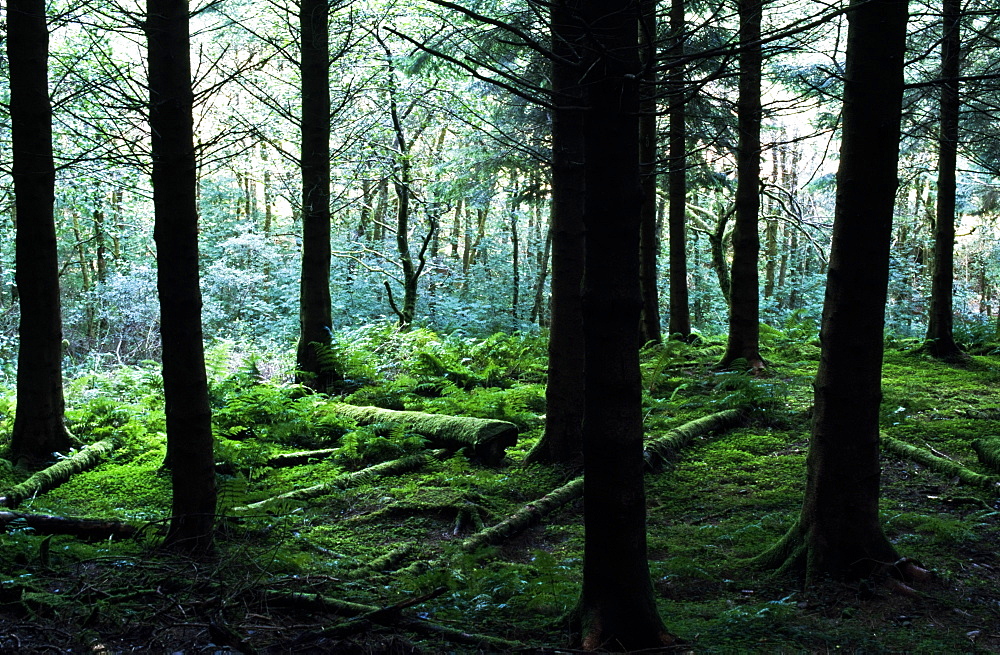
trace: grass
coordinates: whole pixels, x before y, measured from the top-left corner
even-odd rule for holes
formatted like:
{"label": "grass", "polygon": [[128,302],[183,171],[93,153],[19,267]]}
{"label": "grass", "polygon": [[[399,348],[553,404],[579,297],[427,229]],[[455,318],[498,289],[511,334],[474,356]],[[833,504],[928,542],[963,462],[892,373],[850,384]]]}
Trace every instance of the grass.
{"label": "grass", "polygon": [[[503,466],[487,470],[457,454],[414,471],[237,519],[228,508],[330,479],[353,465],[335,458],[286,469],[260,467],[268,454],[343,440],[352,427],[333,421],[328,432],[310,429],[309,421],[328,421],[313,402],[301,402],[301,390],[277,383],[248,392],[254,377],[216,379],[216,400],[226,428],[246,428],[256,435],[236,442],[221,434],[219,454],[233,463],[233,474],[220,477],[222,513],[217,554],[204,562],[179,559],[157,550],[155,530],[139,541],[86,543],[64,536],[44,537],[16,524],[0,541],[0,649],[28,649],[50,644],[109,653],[138,646],[159,650],[286,648],[295,643],[318,652],[351,646],[357,652],[476,651],[472,645],[458,645],[388,628],[337,641],[313,633],[342,619],[269,605],[263,592],[310,592],[380,607],[442,588],[442,593],[410,610],[436,623],[514,641],[535,649],[566,646],[566,616],[579,594],[584,534],[579,503],[503,544],[468,555],[456,546],[474,528],[474,515],[491,525],[566,481],[567,472],[519,463],[540,435],[539,347],[526,336],[495,338],[492,346],[420,334],[373,341],[372,350],[389,354],[432,348],[444,376],[436,384],[426,369],[414,372],[397,360],[383,383],[367,387],[367,397],[385,396],[412,408],[516,420],[523,435]],[[731,404],[752,401],[763,407],[750,427],[696,440],[667,471],[647,477],[649,559],[659,608],[669,628],[698,653],[767,652],[986,652],[1000,650],[1000,580],[997,491],[969,489],[910,462],[884,456],[881,512],[886,533],[901,552],[939,573],[916,600],[879,591],[864,601],[858,587],[829,581],[806,591],[797,580],[757,572],[740,563],[779,539],[797,515],[804,486],[814,349],[772,336],[770,376],[761,380],[712,372],[713,345],[647,352],[643,364],[648,437]],[[125,447],[110,460],[20,507],[26,511],[159,523],[169,510],[169,479],[157,471],[163,455],[162,418],[147,371],[95,376],[70,394],[75,423],[95,435],[119,434]],[[886,433],[983,472],[969,444],[976,437],[999,434],[1000,356],[977,357],[961,368],[892,349],[886,354],[882,427]],[[115,389],[114,375],[149,385],[114,405],[98,399],[100,389]],[[405,545],[410,553],[380,571],[368,568],[371,562]],[[447,382],[460,364],[477,376],[467,390]],[[0,485],[6,488],[24,477],[21,471],[0,465]],[[487,376],[457,354],[468,348],[491,372]],[[370,368],[390,370],[389,362],[354,357]],[[372,431],[354,434],[352,443],[374,438]],[[505,356],[527,359],[515,366]]]}

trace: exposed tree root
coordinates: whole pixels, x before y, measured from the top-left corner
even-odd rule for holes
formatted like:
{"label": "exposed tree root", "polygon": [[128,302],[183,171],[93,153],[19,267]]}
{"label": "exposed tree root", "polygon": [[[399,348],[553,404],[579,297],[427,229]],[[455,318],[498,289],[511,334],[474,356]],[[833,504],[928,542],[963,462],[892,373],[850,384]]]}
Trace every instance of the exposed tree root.
{"label": "exposed tree root", "polygon": [[517,443],[518,428],[510,422],[478,418],[450,416],[411,411],[400,411],[371,407],[362,407],[344,404],[337,404],[334,411],[356,420],[361,426],[376,423],[389,423],[403,426],[407,429],[427,437],[434,446],[451,449],[468,448],[472,456],[488,465],[496,465],[505,457],[506,449]]}
{"label": "exposed tree root", "polygon": [[926,450],[905,443],[899,440],[883,435],[881,441],[883,448],[898,455],[927,467],[939,473],[958,478],[964,484],[988,488],[992,488],[1000,485],[1000,476],[990,476],[977,473],[954,462],[935,455]]}
{"label": "exposed tree root", "polygon": [[7,529],[14,527],[28,527],[40,534],[63,534],[75,536],[89,540],[102,540],[110,538],[131,538],[142,532],[140,528],[126,523],[96,519],[88,519],[4,511],[0,511],[0,528]]}
{"label": "exposed tree root", "polygon": [[327,482],[304,488],[295,490],[243,506],[233,508],[233,511],[240,512],[252,511],[265,509],[269,506],[288,501],[302,501],[336,491],[352,487],[378,476],[395,475],[419,469],[430,459],[445,456],[448,451],[444,449],[440,449],[416,454],[374,465],[370,467],[335,478]]}
{"label": "exposed tree root", "polygon": [[101,459],[114,449],[114,442],[109,439],[90,444],[71,456],[56,463],[34,474],[23,482],[17,485],[5,495],[0,497],[0,506],[13,508],[26,499],[53,489],[68,480],[73,474],[84,471],[97,465]]}
{"label": "exposed tree root", "polygon": [[995,472],[1000,473],[1000,437],[991,437],[987,438],[977,439],[972,442],[972,446],[978,456],[981,463],[986,467]]}
{"label": "exposed tree root", "polygon": [[675,457],[677,452],[686,446],[694,439],[713,431],[727,430],[740,425],[746,418],[746,409],[731,409],[717,412],[690,422],[671,430],[665,435],[646,443],[644,447],[644,458],[648,468],[655,471],[661,469],[664,464]]}

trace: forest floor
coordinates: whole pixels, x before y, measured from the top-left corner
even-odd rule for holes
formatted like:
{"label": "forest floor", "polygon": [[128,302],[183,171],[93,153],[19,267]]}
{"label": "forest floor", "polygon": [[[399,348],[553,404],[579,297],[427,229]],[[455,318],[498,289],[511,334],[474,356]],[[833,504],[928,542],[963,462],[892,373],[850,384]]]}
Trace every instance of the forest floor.
{"label": "forest floor", "polygon": [[[520,365],[520,377],[495,393],[482,384],[424,386],[419,394],[402,393],[409,377],[391,391],[409,408],[515,419],[523,433],[500,466],[484,468],[455,453],[407,473],[377,478],[304,501],[284,500],[256,512],[236,508],[422,447],[418,437],[393,432],[339,433],[341,455],[280,469],[259,464],[267,455],[323,445],[322,435],[297,440],[302,404],[322,423],[323,397],[275,396],[276,384],[215,385],[221,459],[233,468],[222,477],[217,552],[205,559],[185,559],[157,549],[169,502],[169,477],[158,470],[164,453],[160,411],[155,399],[155,371],[150,367],[85,380],[69,390],[74,432],[87,443],[113,434],[120,445],[110,458],[57,488],[21,503],[16,511],[121,520],[144,528],[137,539],[85,541],[66,535],[45,535],[15,521],[0,538],[0,652],[184,652],[305,653],[570,652],[567,617],[579,594],[583,546],[582,509],[578,499],[501,544],[468,552],[460,547],[466,537],[505,518],[572,478],[571,472],[520,463],[541,432],[539,368]],[[917,560],[937,574],[913,596],[893,594],[876,579],[852,586],[828,580],[806,590],[799,580],[753,569],[743,562],[779,539],[797,516],[803,491],[815,346],[774,344],[766,377],[713,371],[714,348],[647,351],[643,364],[649,438],[719,409],[751,402],[762,408],[748,426],[694,440],[665,471],[647,476],[649,559],[660,611],[669,629],[684,641],[676,652],[905,652],[928,653],[1000,652],[1000,493],[995,486],[974,487],[887,452],[883,456],[882,525],[901,555]],[[886,355],[882,425],[884,433],[986,474],[970,445],[973,438],[1000,436],[1000,356],[978,356],[958,367],[890,348]],[[0,465],[0,492],[25,478],[26,472]],[[455,380],[456,367],[437,359],[438,375]]]}

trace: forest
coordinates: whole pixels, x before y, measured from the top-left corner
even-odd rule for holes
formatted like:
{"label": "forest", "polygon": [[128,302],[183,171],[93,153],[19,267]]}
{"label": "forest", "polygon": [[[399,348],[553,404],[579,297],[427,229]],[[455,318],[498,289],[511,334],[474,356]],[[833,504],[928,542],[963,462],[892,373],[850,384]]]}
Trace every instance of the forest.
{"label": "forest", "polygon": [[432,653],[443,652],[1000,652],[1000,238],[1000,9],[987,0],[266,0],[3,0],[0,19],[0,652]]}

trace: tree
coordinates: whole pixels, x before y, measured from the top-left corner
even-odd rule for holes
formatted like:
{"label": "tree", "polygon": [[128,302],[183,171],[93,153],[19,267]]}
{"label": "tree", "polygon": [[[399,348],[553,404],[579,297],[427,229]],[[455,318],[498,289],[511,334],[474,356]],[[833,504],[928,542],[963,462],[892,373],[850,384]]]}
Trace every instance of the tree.
{"label": "tree", "polygon": [[52,114],[48,82],[48,53],[49,39],[44,0],[9,0],[7,7],[7,51],[9,66],[10,106],[16,226],[17,230],[15,247],[16,279],[20,309],[17,391],[17,404],[11,444],[13,459],[36,463],[50,459],[53,453],[68,450],[72,442],[64,421],[64,400],[62,380],[62,333],[57,246],[54,215],[55,173],[52,142]]}
{"label": "tree", "polygon": [[660,322],[657,263],[660,250],[660,242],[657,223],[658,136],[657,131],[656,95],[657,29],[657,0],[647,0],[642,3],[640,30],[643,84],[641,88],[642,98],[640,121],[640,154],[642,170],[642,210],[640,234],[640,284],[643,301],[640,322],[640,326],[643,343],[659,343],[662,339]]}
{"label": "tree", "polygon": [[738,122],[736,216],[733,237],[733,258],[731,270],[729,331],[727,349],[720,363],[721,367],[728,367],[738,360],[745,360],[748,368],[757,371],[765,366],[759,352],[759,283],[758,266],[759,248],[758,218],[760,206],[760,165],[761,93],[761,25],[763,6],[762,0],[738,0],[740,50],[739,55],[739,93],[737,105]]}
{"label": "tree", "polygon": [[175,0],[148,0],[145,27],[148,44],[149,125],[152,137],[152,174],[158,293],[160,303],[163,373],[167,437],[166,465],[172,473],[172,517],[166,544],[190,552],[202,552],[211,548],[216,499],[213,439],[202,336],[199,272],[196,158],[193,140],[193,96],[190,63],[189,12],[187,2]]}
{"label": "tree", "polygon": [[[676,64],[667,76],[669,110],[668,155],[668,189],[669,279],[669,312],[668,331],[671,337],[677,336],[686,340],[691,336],[691,324],[687,277],[686,224],[687,170],[686,158],[687,142],[684,73],[684,64]],[[685,15],[685,0],[672,0],[670,14],[671,45],[669,51],[670,58],[677,61],[683,57],[686,28]]]}
{"label": "tree", "polygon": [[956,193],[956,169],[959,133],[959,115],[960,105],[959,84],[961,40],[960,20],[961,4],[959,0],[943,0],[943,30],[941,44],[941,78],[939,116],[937,199],[929,318],[926,338],[928,351],[935,357],[947,360],[960,359],[963,354],[955,341],[953,331],[953,300]]}
{"label": "tree", "polygon": [[881,372],[891,230],[896,188],[907,12],[907,0],[852,0],[847,46],[841,151],[832,246],[821,330],[822,353],[815,385],[815,399],[804,504],[797,522],[777,545],[757,559],[759,563],[804,569],[808,583],[824,575],[851,579],[864,578],[898,561],[897,552],[884,535],[879,521],[878,506],[880,484],[878,415],[881,398]]}
{"label": "tree", "polygon": [[301,97],[301,135],[302,219],[303,232],[300,289],[300,333],[297,351],[298,382],[324,392],[342,376],[331,367],[323,352],[331,343],[332,316],[330,286],[331,247],[330,242],[330,128],[331,107],[329,75],[330,63],[329,34],[329,0],[301,0],[299,5]]}
{"label": "tree", "polygon": [[580,622],[581,647],[631,650],[669,645],[674,641],[657,613],[647,560],[642,445],[643,433],[639,360],[639,317],[641,306],[638,257],[641,201],[639,154],[639,72],[638,33],[640,1],[589,0],[580,3],[580,18],[588,33],[581,69],[584,91],[583,146],[585,178],[583,213],[586,232],[583,307],[585,374],[583,438],[584,450],[584,506],[585,546],[582,593],[575,614]]}

